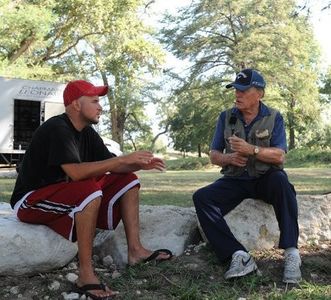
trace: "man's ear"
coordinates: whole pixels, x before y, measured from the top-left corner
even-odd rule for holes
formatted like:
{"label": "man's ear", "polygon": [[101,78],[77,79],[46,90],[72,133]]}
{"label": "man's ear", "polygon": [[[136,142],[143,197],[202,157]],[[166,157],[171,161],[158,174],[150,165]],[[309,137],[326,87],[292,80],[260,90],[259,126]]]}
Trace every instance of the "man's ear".
{"label": "man's ear", "polygon": [[79,111],[81,107],[80,101],[77,99],[72,102],[72,107],[73,105],[74,110]]}

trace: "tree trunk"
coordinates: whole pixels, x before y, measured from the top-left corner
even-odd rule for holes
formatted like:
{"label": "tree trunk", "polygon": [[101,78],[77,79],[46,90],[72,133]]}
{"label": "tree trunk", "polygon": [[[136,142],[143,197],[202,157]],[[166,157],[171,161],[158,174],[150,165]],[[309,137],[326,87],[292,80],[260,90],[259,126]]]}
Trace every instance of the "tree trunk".
{"label": "tree trunk", "polygon": [[[124,142],[124,128],[126,117],[125,109],[124,111],[117,103],[116,94],[117,79],[115,75],[115,85],[114,83],[115,88],[113,89],[109,88],[108,94],[108,98],[110,107],[110,111],[111,131],[111,135],[113,140],[119,143],[121,150],[123,150]],[[108,85],[109,87],[107,79],[102,76],[104,83]]]}
{"label": "tree trunk", "polygon": [[198,147],[198,157],[201,158],[202,156],[201,149],[201,145],[199,142]]}
{"label": "tree trunk", "polygon": [[21,41],[20,45],[21,46],[12,53],[8,55],[8,60],[9,58],[10,63],[14,63],[18,58],[26,52],[33,43],[35,40],[35,34],[33,33],[31,33],[31,35],[25,39]]}
{"label": "tree trunk", "polygon": [[290,103],[290,108],[288,114],[288,119],[289,137],[289,150],[295,149],[295,117],[294,112],[295,104],[295,100],[292,95],[292,97]]}

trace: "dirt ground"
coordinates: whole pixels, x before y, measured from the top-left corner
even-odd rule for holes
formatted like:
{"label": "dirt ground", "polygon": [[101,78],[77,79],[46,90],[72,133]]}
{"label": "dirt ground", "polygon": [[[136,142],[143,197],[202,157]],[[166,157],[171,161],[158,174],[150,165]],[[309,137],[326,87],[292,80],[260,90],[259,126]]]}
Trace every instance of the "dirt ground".
{"label": "dirt ground", "polygon": [[[300,288],[300,286],[285,286],[281,281],[283,262],[281,252],[277,250],[262,251],[253,253],[259,268],[259,273],[246,281],[226,282],[222,276],[228,265],[219,264],[209,247],[203,245],[197,246],[190,246],[183,255],[157,265],[147,265],[132,267],[117,271],[112,264],[109,269],[95,261],[95,265],[98,275],[104,283],[121,292],[115,299],[153,299],[157,300],[168,299],[227,299],[227,291],[232,290],[233,299],[270,299],[263,296],[275,292],[275,288],[279,290],[282,295],[292,288]],[[80,299],[74,294],[70,293],[73,283],[69,280],[73,281],[77,272],[77,262],[75,261],[62,269],[47,273],[30,276],[0,276],[0,299],[10,300],[15,299],[33,300],[50,299]],[[312,247],[299,249],[302,255],[302,273],[304,282],[319,286],[329,286],[324,298],[317,299],[331,299],[331,245],[324,245],[324,248]],[[220,296],[214,297],[213,290],[217,291]],[[237,297],[237,295],[246,294],[247,298]],[[300,299],[298,298],[285,298],[289,299]]]}

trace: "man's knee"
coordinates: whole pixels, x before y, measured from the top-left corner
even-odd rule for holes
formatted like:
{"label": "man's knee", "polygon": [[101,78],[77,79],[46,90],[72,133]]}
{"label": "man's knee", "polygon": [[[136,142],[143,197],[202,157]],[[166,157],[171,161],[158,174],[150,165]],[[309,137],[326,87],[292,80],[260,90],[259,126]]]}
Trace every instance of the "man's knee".
{"label": "man's knee", "polygon": [[82,211],[84,211],[88,210],[93,211],[93,210],[98,211],[100,207],[102,198],[103,197],[99,196],[93,199],[84,207]]}
{"label": "man's knee", "polygon": [[279,190],[288,189],[291,185],[285,172],[281,171],[275,171],[270,174],[268,178],[269,184],[270,186],[277,190]]}
{"label": "man's knee", "polygon": [[198,189],[198,190],[194,192],[193,196],[192,196],[195,207],[200,206],[200,204],[204,202],[206,197],[206,192],[207,192],[205,188],[202,188]]}

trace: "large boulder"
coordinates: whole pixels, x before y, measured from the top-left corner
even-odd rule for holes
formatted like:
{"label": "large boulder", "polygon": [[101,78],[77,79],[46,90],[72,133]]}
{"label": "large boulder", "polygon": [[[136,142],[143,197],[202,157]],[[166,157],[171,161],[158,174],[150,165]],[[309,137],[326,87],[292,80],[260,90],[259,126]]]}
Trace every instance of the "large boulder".
{"label": "large boulder", "polygon": [[324,195],[303,195],[297,196],[299,209],[299,228],[300,232],[299,239],[299,245],[314,244],[318,245],[327,244],[331,239],[331,193]]}
{"label": "large boulder", "polygon": [[[9,204],[0,203],[0,275],[9,275],[44,272],[61,267],[70,262],[77,252],[77,245],[68,241],[45,226],[39,225],[32,225],[19,222],[14,216]],[[169,248],[175,255],[181,255],[184,251],[188,244],[195,243],[201,238],[197,230],[198,224],[194,208],[185,208],[173,206],[146,206],[140,206],[140,222],[141,242],[149,249]],[[246,199],[225,217],[234,234],[242,244],[250,250],[255,249],[269,249],[278,245],[279,233],[278,226],[272,206],[258,200]],[[300,237],[299,238],[299,246],[310,244],[321,245],[330,243],[331,235],[331,194],[326,195],[298,195]],[[94,254],[101,259],[111,256],[116,264],[121,267],[127,264],[127,245],[123,226],[121,222],[115,231],[99,231],[94,242]]]}
{"label": "large boulder", "polygon": [[[184,251],[188,244],[196,242],[201,238],[197,229],[197,221],[195,217],[195,212],[194,208],[186,208],[174,206],[156,206],[142,205],[140,208],[140,231],[142,244],[147,248],[154,250],[162,248],[166,248],[172,251],[174,255],[181,255]],[[109,255],[113,258],[114,262],[117,266],[122,267],[127,264],[127,245],[123,223],[121,222],[115,231],[102,231],[97,234],[94,243],[94,253],[101,258],[105,257]]]}
{"label": "large boulder", "polygon": [[33,274],[50,271],[54,269],[62,267],[73,259],[77,252],[77,245],[67,240],[47,227],[42,225],[35,225],[23,223],[18,220],[14,214],[9,204],[0,202],[0,275],[10,275]]}
{"label": "large boulder", "polygon": [[[228,214],[224,217],[236,238],[249,250],[258,249],[269,249],[278,246],[279,234],[279,230],[274,211],[272,206],[260,200],[252,199],[246,199]],[[329,244],[331,237],[331,194],[326,195],[298,195],[297,197],[299,214],[298,218],[299,228],[299,239],[298,244],[301,246],[312,244],[318,245]],[[200,230],[205,240],[207,240],[200,228]]]}

